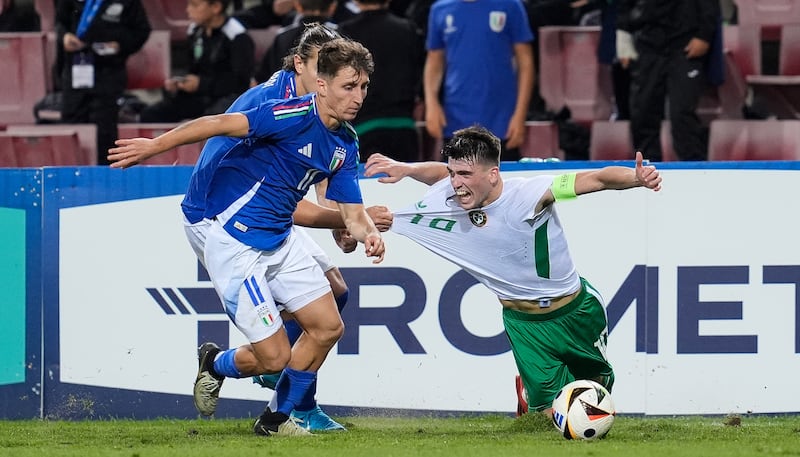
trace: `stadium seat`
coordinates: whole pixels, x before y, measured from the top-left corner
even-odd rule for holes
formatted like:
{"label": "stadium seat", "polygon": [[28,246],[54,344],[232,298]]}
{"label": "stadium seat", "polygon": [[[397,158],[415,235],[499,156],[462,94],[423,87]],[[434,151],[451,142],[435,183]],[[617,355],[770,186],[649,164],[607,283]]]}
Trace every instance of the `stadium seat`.
{"label": "stadium seat", "polygon": [[632,160],[634,157],[634,153],[629,121],[595,121],[592,125],[590,137],[590,141],[589,160]]}
{"label": "stadium seat", "polygon": [[0,168],[12,168],[18,166],[17,159],[14,151],[12,138],[8,136],[3,133],[0,133]]}
{"label": "stadium seat", "polygon": [[[595,121],[592,125],[590,140],[590,160],[602,160],[606,161],[617,160],[633,160],[635,155],[629,121]],[[674,149],[671,134],[671,123],[663,120],[660,132],[660,139],[662,150],[662,161],[678,161],[677,155]]]}
{"label": "stadium seat", "polygon": [[45,33],[0,33],[0,62],[3,62],[3,75],[0,79],[0,125],[6,125],[14,123],[34,123],[33,105],[46,94],[45,39]]}
{"label": "stadium seat", "polygon": [[564,151],[559,148],[559,133],[557,123],[549,121],[526,121],[526,135],[524,143],[520,148],[520,156],[532,158],[557,158],[564,161]]}
{"label": "stadium seat", "polygon": [[611,112],[611,96],[602,91],[600,67],[597,56],[597,48],[600,36],[600,26],[563,27],[559,26],[548,26],[539,28],[539,49],[540,53],[539,72],[540,93],[551,111],[558,111],[566,105],[570,110],[574,121],[585,124],[597,119],[609,119]]}
{"label": "stadium seat", "polygon": [[4,132],[0,136],[10,137],[18,168],[19,167],[64,166],[87,165],[82,163],[83,159],[77,132],[43,133],[38,135],[32,134],[21,134]]}
{"label": "stadium seat", "polygon": [[779,75],[751,75],[746,77],[747,83],[753,91],[753,97],[764,102],[768,111],[780,119],[800,119],[800,64],[797,57],[800,52],[800,24],[786,24],[781,29],[781,36],[779,56]]}
{"label": "stadium seat", "polygon": [[40,18],[40,26],[42,32],[49,32],[55,30],[55,2],[52,0],[33,0],[34,7]]}
{"label": "stadium seat", "polygon": [[[144,162],[143,165],[193,165],[196,161],[205,142],[201,142],[188,145],[184,145],[158,155]],[[126,124],[119,124],[118,128],[119,134],[119,138],[133,138],[137,137],[154,138],[179,125],[178,123],[130,123]]]}
{"label": "stadium seat", "polygon": [[796,76],[800,75],[800,59],[797,57],[800,56],[800,24],[786,24],[781,29],[781,38],[779,52],[779,74],[786,76]]}
{"label": "stadium seat", "polygon": [[186,11],[186,2],[175,0],[141,0],[153,30],[167,30],[170,34],[170,40],[173,42],[186,40],[188,28],[191,22],[188,17]]}
{"label": "stadium seat", "polygon": [[247,32],[254,42],[254,49],[256,66],[259,65],[267,51],[272,45],[279,29],[282,27],[275,25],[264,29],[248,29]]}
{"label": "stadium seat", "polygon": [[760,27],[761,33],[761,37],[765,40],[778,40],[780,36],[780,28],[785,24],[795,24],[800,23],[800,3],[795,0],[735,0],[737,7],[739,24],[746,25],[755,25]]}
{"label": "stadium seat", "polygon": [[709,138],[709,161],[777,160],[800,160],[800,120],[718,120],[711,123]]}
{"label": "stadium seat", "polygon": [[170,77],[171,65],[170,32],[162,30],[153,30],[143,47],[136,53],[130,56],[126,63],[127,77],[128,75],[127,89],[157,89],[163,87],[165,80]]}
{"label": "stadium seat", "polygon": [[92,124],[12,124],[7,127],[6,132],[18,135],[27,135],[38,136],[52,134],[77,134],[80,148],[80,154],[79,165],[97,165],[97,143],[96,139],[97,131],[96,125]]}

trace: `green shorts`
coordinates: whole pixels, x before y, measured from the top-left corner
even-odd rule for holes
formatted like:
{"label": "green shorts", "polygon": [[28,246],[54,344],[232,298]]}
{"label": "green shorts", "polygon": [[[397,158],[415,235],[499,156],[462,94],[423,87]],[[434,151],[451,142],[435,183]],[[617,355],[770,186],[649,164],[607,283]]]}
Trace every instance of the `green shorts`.
{"label": "green shorts", "polygon": [[528,396],[529,411],[540,411],[550,408],[553,398],[564,385],[576,379],[592,379],[602,383],[610,390],[614,381],[613,369],[607,360],[605,352],[608,332],[606,314],[599,293],[582,277],[582,288],[577,297],[565,306],[547,314],[531,314],[508,309],[503,309],[503,320],[517,366]]}

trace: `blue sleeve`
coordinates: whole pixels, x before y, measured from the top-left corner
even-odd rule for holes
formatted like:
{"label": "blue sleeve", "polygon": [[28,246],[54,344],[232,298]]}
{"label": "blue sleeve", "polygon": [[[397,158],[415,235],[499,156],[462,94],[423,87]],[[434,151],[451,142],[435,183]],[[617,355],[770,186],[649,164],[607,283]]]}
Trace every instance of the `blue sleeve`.
{"label": "blue sleeve", "polygon": [[528,16],[522,1],[516,0],[510,7],[512,11],[509,11],[508,19],[510,23],[510,28],[512,35],[512,41],[515,43],[525,43],[533,41],[534,37],[528,20]]}
{"label": "blue sleeve", "polygon": [[438,26],[440,22],[439,19],[438,21],[440,8],[436,8],[435,4],[429,11],[427,36],[426,41],[426,49],[431,50],[441,49],[444,48],[444,44],[441,31]]}
{"label": "blue sleeve", "polygon": [[341,168],[331,175],[326,193],[326,198],[339,203],[354,203],[359,204],[364,202],[360,191],[357,168],[358,156],[357,151],[351,153],[346,156],[345,163]]}
{"label": "blue sleeve", "polygon": [[241,113],[248,117],[249,127],[247,138],[266,138],[270,137],[280,129],[277,126],[277,121],[272,111],[273,103],[260,103],[260,104]]}

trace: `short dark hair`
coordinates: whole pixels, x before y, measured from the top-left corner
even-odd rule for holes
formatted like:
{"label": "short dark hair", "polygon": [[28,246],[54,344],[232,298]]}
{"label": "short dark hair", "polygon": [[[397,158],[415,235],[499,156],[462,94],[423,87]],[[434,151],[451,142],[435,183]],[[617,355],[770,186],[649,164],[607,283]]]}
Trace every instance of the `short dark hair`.
{"label": "short dark hair", "polygon": [[363,71],[370,75],[374,70],[374,63],[373,58],[368,49],[359,42],[344,38],[339,38],[330,41],[322,45],[319,51],[317,70],[317,74],[321,77],[332,78],[343,68],[350,67],[359,72]]}
{"label": "short dark hair", "polygon": [[451,158],[455,160],[463,160],[474,163],[481,163],[495,165],[499,165],[501,150],[501,143],[500,139],[484,127],[477,125],[455,131],[452,138],[443,146],[442,153],[445,158]]}
{"label": "short dark hair", "polygon": [[222,14],[226,14],[228,8],[230,4],[230,0],[207,0],[209,4],[216,3],[222,4],[221,5],[221,10]]}
{"label": "short dark hair", "polygon": [[301,35],[296,46],[292,48],[289,52],[283,59],[282,70],[289,71],[294,71],[294,56],[298,55],[304,63],[307,62],[313,50],[317,50],[325,43],[337,38],[341,38],[341,35],[335,30],[325,25],[317,22],[305,24],[305,29]]}

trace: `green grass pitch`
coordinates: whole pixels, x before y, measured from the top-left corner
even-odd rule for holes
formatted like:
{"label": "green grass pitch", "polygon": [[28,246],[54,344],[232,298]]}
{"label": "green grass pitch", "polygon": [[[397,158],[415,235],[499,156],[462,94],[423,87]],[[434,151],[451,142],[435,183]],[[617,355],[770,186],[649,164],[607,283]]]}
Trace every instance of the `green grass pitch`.
{"label": "green grass pitch", "polygon": [[167,456],[211,457],[282,456],[290,457],[321,456],[345,457],[440,456],[469,457],[546,456],[651,457],[660,456],[697,457],[776,456],[800,456],[800,416],[763,416],[650,418],[619,416],[606,439],[589,442],[568,441],[561,437],[549,421],[538,415],[526,415],[519,419],[503,416],[474,416],[459,418],[427,418],[345,417],[340,419],[348,428],[349,432],[318,434],[312,437],[258,437],[251,432],[252,420],[245,419],[205,420],[164,420],[146,421],[121,420],[67,421],[0,421],[0,456],[160,457]]}

